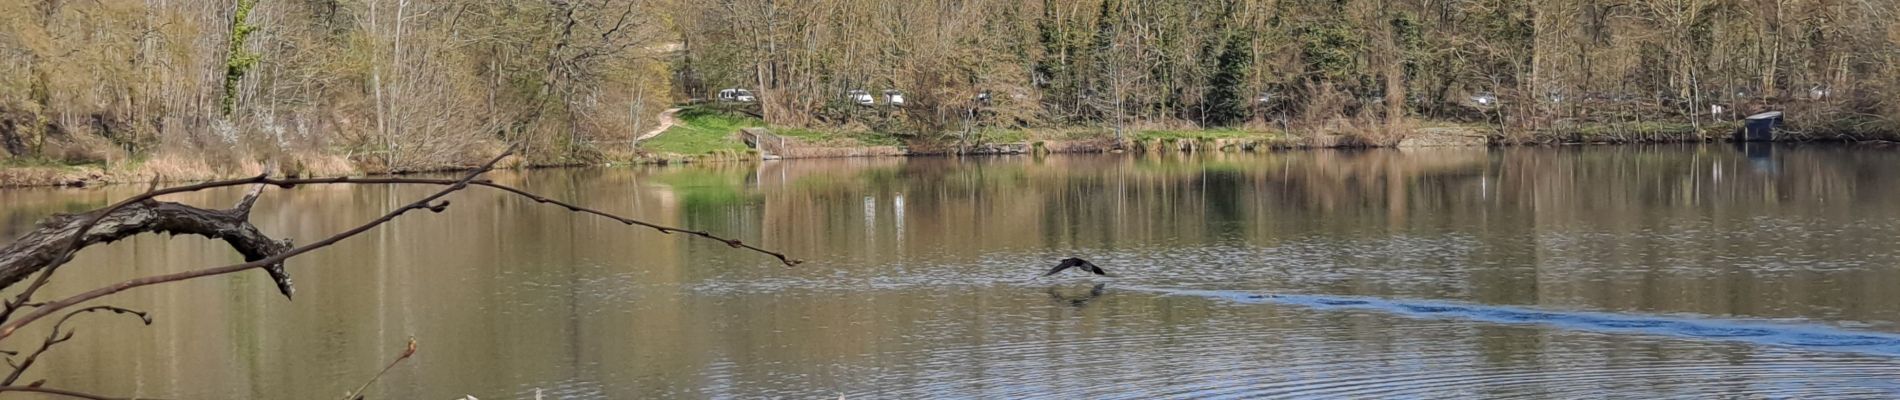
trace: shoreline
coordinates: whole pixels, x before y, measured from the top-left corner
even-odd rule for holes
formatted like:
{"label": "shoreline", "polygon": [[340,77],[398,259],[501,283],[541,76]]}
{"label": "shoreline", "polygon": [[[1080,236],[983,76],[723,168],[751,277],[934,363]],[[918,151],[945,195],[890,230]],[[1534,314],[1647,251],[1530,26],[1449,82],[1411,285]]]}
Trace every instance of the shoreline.
{"label": "shoreline", "polygon": [[[1738,142],[1728,138],[1682,137],[1646,140],[1545,140],[1526,142],[1502,142],[1491,136],[1459,135],[1421,135],[1407,138],[1395,144],[1381,145],[1360,143],[1341,135],[1301,138],[1235,138],[1217,139],[1171,138],[1142,141],[1129,140],[1118,146],[1113,139],[1048,140],[966,146],[891,146],[813,147],[796,152],[766,157],[751,152],[740,158],[735,154],[718,154],[677,158],[651,157],[595,163],[557,163],[541,164],[522,162],[498,170],[525,170],[606,166],[612,167],[687,164],[754,163],[783,160],[876,157],[923,157],[1055,154],[1146,154],[1243,153],[1340,149],[1490,148],[1692,144],[1728,143],[1732,144],[1755,143],[1778,145],[1801,144],[1824,144],[1900,146],[1900,141],[1837,139],[1811,140],[1786,139],[1764,142]],[[123,171],[112,171],[97,165],[67,166],[30,165],[26,166],[0,166],[0,189],[65,187],[70,188],[93,188],[112,185],[153,183],[153,179]],[[317,178],[348,176],[396,176],[467,171],[464,167],[394,173],[302,174],[298,177]],[[157,183],[191,183],[253,176],[257,173],[213,173],[189,178],[159,179]]]}

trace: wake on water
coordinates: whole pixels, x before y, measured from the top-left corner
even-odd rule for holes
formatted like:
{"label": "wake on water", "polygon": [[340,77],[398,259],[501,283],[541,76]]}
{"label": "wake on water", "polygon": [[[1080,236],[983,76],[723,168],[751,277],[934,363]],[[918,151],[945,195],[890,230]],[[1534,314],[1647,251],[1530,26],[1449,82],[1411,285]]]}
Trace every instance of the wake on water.
{"label": "wake on water", "polygon": [[1900,356],[1900,335],[1855,331],[1813,324],[1776,324],[1707,318],[1547,310],[1524,307],[1486,305],[1367,297],[1255,293],[1241,291],[1191,290],[1145,287],[1123,287],[1122,289],[1178,296],[1193,296],[1249,304],[1274,303],[1321,309],[1378,311],[1412,318],[1448,318],[1504,324],[1534,324],[1579,331],[1645,334],[1691,339],[1741,342],[1764,345],[1894,356]]}

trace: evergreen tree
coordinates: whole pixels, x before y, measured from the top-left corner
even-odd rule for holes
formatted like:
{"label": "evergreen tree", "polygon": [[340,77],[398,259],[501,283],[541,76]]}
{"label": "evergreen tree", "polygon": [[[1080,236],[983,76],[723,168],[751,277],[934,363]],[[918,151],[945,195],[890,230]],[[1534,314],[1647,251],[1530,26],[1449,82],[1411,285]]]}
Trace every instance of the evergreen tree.
{"label": "evergreen tree", "polygon": [[1249,97],[1245,82],[1251,59],[1246,40],[1239,35],[1232,35],[1226,41],[1225,48],[1217,59],[1217,69],[1209,81],[1209,94],[1207,100],[1209,104],[1208,117],[1209,123],[1216,126],[1230,126],[1244,123],[1249,117]]}

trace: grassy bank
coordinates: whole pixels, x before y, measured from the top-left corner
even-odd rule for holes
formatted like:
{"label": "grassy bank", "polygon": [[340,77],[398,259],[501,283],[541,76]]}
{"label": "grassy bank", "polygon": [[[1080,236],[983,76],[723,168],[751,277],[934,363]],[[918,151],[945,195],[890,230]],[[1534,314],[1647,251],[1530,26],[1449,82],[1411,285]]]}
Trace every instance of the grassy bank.
{"label": "grassy bank", "polygon": [[1492,141],[1497,143],[1518,144],[1591,143],[1643,143],[1698,142],[1727,140],[1742,126],[1741,122],[1704,123],[1699,127],[1693,124],[1681,122],[1639,122],[1617,123],[1559,123],[1538,129],[1528,136],[1513,137],[1509,135],[1495,136]]}
{"label": "grassy bank", "polygon": [[[766,128],[799,147],[787,158],[920,154],[1038,152],[1099,152],[1117,149],[1148,152],[1254,151],[1267,149],[1390,146],[1547,145],[1577,143],[1643,143],[1724,141],[1741,125],[1737,121],[1696,125],[1674,122],[1586,123],[1565,121],[1507,135],[1492,126],[1438,121],[1414,121],[1393,138],[1382,142],[1368,140],[1345,130],[1296,130],[1291,133],[1269,128],[1177,129],[1147,128],[1126,130],[1119,141],[1113,129],[1096,126],[984,130],[965,135],[951,133],[927,137],[905,137],[872,131],[833,130],[774,127],[746,113],[706,106],[685,107],[676,115],[677,123],[663,133],[639,144],[635,152],[596,156],[586,163],[606,161],[656,162],[757,160],[760,154],[744,145],[737,132],[745,128]],[[0,187],[35,186],[74,186],[107,183],[144,183],[156,178],[169,182],[198,181],[259,175],[334,176],[377,174],[384,170],[359,164],[353,156],[331,152],[281,153],[268,156],[205,156],[202,152],[161,151],[156,154],[101,162],[72,163],[33,158],[0,158]],[[1873,140],[1884,136],[1841,136],[1817,128],[1785,130],[1788,140]],[[533,162],[533,157],[517,157],[504,161],[501,168],[526,168],[577,163],[550,164]],[[496,145],[492,151],[474,158],[487,158],[501,149]],[[275,162],[256,161],[265,157]]]}
{"label": "grassy bank", "polygon": [[68,186],[83,185],[89,182],[98,180],[105,175],[105,165],[92,163],[80,164],[72,164],[40,159],[20,158],[0,159],[0,187],[25,186]]}
{"label": "grassy bank", "polygon": [[[1016,129],[1004,130],[987,130],[978,132],[968,139],[978,143],[1023,143],[1043,141],[1090,140],[1113,139],[1115,135],[1114,129],[1079,127],[1063,128]],[[1208,141],[1224,139],[1249,139],[1270,140],[1288,137],[1283,132],[1275,131],[1228,128],[1214,129],[1145,129],[1124,131],[1127,140],[1135,142],[1144,142],[1160,140],[1189,140]]]}
{"label": "grassy bank", "polygon": [[640,143],[640,148],[661,157],[682,157],[705,156],[721,154],[745,153],[748,149],[734,134],[741,128],[765,126],[764,122],[756,118],[697,107],[681,109],[676,115],[680,122],[656,137]]}
{"label": "grassy bank", "polygon": [[[741,140],[737,134],[743,128],[768,127],[763,120],[746,114],[705,106],[684,107],[676,116],[679,123],[656,137],[641,143],[640,147],[653,158],[667,160],[711,158],[715,159],[747,156],[754,153]],[[834,147],[895,146],[903,144],[902,139],[894,135],[871,132],[858,132],[786,128],[772,128],[771,133],[796,140],[808,145]]]}

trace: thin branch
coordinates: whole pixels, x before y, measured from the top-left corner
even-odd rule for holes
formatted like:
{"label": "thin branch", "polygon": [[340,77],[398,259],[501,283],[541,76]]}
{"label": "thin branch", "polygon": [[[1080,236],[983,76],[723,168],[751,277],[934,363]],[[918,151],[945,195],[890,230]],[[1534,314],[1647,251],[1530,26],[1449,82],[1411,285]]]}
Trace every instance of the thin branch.
{"label": "thin branch", "polygon": [[138,316],[144,324],[149,325],[153,322],[148,313],[114,306],[93,306],[70,312],[58,321],[39,348],[17,364],[15,364],[10,357],[7,361],[13,370],[4,380],[0,382],[0,386],[12,385],[35,363],[40,356],[50,350],[53,346],[68,341],[73,337],[74,331],[63,331],[64,324],[76,316],[85,313],[101,311],[109,311],[115,314],[130,314]]}
{"label": "thin branch", "polygon": [[[680,233],[721,242],[732,247],[745,249],[774,257],[787,266],[795,266],[804,262],[781,253],[747,244],[739,240],[721,237],[708,232],[692,230],[655,224],[542,196],[522,189],[485,180],[476,180],[468,183],[474,186],[481,186],[499,190],[527,198],[536,202],[562,207],[574,212],[594,215],[614,220],[623,224],[640,226],[650,228],[664,234]],[[457,181],[443,179],[390,178],[320,178],[316,179],[265,179],[258,182],[288,188],[305,184],[409,184],[450,185]]]}
{"label": "thin branch", "polygon": [[362,400],[364,392],[375,382],[398,364],[414,355],[417,349],[417,344],[414,338],[410,337],[406,349],[380,371],[356,389],[347,393],[342,400]]}
{"label": "thin branch", "polygon": [[[450,186],[431,195],[393,210],[374,220],[319,241],[259,260],[220,267],[138,278],[99,288],[59,300],[50,302],[19,318],[0,325],[0,340],[9,337],[21,327],[55,312],[87,301],[133,288],[237,272],[267,266],[310,251],[330,246],[344,239],[360,234],[390,221],[410,211],[421,209],[439,211],[447,206],[447,202],[435,203],[438,199],[468,187],[469,182],[492,169],[494,165],[504,158],[514,153],[515,149],[511,148],[484,164]],[[262,180],[268,178],[260,176],[252,180]],[[203,186],[207,184],[188,186],[189,187]]]}
{"label": "thin branch", "polygon": [[[664,234],[680,233],[721,242],[731,247],[745,249],[774,257],[787,266],[796,266],[804,262],[781,253],[747,244],[740,240],[724,238],[708,232],[661,225],[621,216],[607,212],[545,197],[522,189],[485,180],[476,180],[469,183],[470,185],[487,187],[503,191],[527,198],[536,202],[563,207],[572,212],[594,215],[614,220],[623,224],[640,226],[650,228]],[[323,179],[279,180],[267,180],[263,183],[276,184],[283,187],[290,187],[301,184],[323,184],[346,183],[371,184],[430,184],[435,185],[454,184],[453,180],[433,179],[386,178],[359,179],[335,178]]]}
{"label": "thin branch", "polygon": [[379,219],[321,241],[266,258],[229,266],[135,279],[76,295],[60,301],[45,303],[32,303],[40,308],[21,321],[10,321],[7,316],[27,305],[32,292],[44,284],[55,265],[47,267],[33,287],[7,303],[6,311],[0,314],[0,340],[8,337],[20,327],[60,309],[70,307],[78,303],[137,287],[208,276],[225,274],[279,263],[291,257],[329,245],[372,228],[409,211],[423,209],[440,212],[447,206],[447,202],[433,203],[435,199],[471,185],[488,187],[528,198],[539,203],[557,205],[574,212],[596,215],[629,225],[643,226],[665,234],[679,233],[720,242],[734,248],[745,249],[774,257],[787,266],[795,266],[804,262],[780,253],[702,231],[659,225],[541,196],[521,189],[474,178],[490,170],[502,157],[497,157],[460,180],[411,178],[360,178],[346,177],[291,179],[275,179],[264,176],[202,183],[159,190],[152,190],[117,203],[87,221],[95,225],[99,218],[126,205],[164,195],[189,192],[221,187],[255,184],[276,186],[287,189],[306,184],[409,184],[448,185],[452,187],[425,199],[393,211]]}
{"label": "thin branch", "polygon": [[148,398],[132,398],[110,397],[67,390],[30,386],[0,386],[0,393],[13,392],[38,393],[81,399],[96,400],[157,400]]}
{"label": "thin branch", "polygon": [[745,249],[775,257],[787,266],[795,266],[800,264],[804,261],[791,258],[783,254],[754,246],[735,239],[727,239],[706,232],[663,226],[625,217],[548,198],[520,189],[504,185],[482,182],[474,185],[489,187],[513,193],[533,200],[540,203],[550,204],[563,207],[573,212],[591,214],[612,219],[627,225],[636,225],[654,229],[664,234],[681,233],[722,242],[731,247]]}

